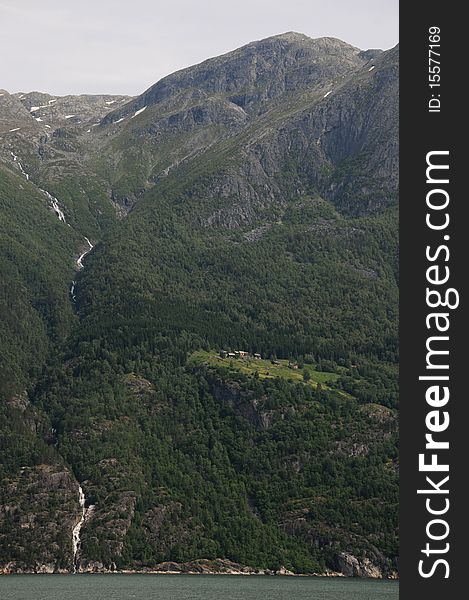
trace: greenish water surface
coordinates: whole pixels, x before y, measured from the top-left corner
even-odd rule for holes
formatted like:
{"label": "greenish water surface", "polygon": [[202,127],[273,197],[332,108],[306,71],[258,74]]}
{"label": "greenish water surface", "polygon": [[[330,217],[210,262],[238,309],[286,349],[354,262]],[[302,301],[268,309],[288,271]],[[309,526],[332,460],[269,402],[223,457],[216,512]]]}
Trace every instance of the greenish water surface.
{"label": "greenish water surface", "polygon": [[289,577],[207,575],[132,575],[116,574],[84,575],[12,575],[0,576],[0,600],[7,600],[264,600],[397,600],[399,595],[398,582],[337,578]]}

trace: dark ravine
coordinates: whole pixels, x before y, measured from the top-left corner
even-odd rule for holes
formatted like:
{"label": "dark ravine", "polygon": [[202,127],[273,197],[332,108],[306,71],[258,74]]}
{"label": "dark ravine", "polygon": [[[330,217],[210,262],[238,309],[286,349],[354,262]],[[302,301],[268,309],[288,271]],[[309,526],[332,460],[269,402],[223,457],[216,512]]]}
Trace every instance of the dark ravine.
{"label": "dark ravine", "polygon": [[[398,49],[363,51],[333,38],[312,39],[290,32],[251,44],[166,77],[135,98],[111,95],[58,97],[38,92],[12,94],[0,90],[0,370],[0,432],[5,440],[4,464],[0,469],[0,571],[4,573],[139,572],[314,574],[395,578],[397,569],[397,349]],[[271,360],[288,359],[292,369],[312,364],[315,384],[243,374],[242,369],[193,366],[189,359],[195,351],[222,348],[260,353]]]}

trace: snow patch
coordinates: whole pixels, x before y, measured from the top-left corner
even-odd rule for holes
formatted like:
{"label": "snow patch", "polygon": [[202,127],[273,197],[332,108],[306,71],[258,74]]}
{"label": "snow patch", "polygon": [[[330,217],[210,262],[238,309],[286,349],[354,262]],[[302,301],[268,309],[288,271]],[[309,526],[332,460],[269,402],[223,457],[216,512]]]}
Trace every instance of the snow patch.
{"label": "snow patch", "polygon": [[142,108],[138,110],[137,110],[131,118],[134,118],[146,110],[147,106],[146,106]]}
{"label": "snow patch", "polygon": [[19,128],[14,128],[9,130],[9,132],[14,132],[19,130],[21,128],[17,127]]}
{"label": "snow patch", "polygon": [[67,115],[66,114],[65,119],[70,119],[76,116],[74,115]]}
{"label": "snow patch", "polygon": [[126,118],[124,117],[123,117],[118,120],[114,122],[116,124],[121,122]]}
{"label": "snow patch", "polygon": [[333,90],[329,91],[322,97],[324,98],[328,97],[332,92],[332,91]]}
{"label": "snow patch", "polygon": [[35,112],[43,108],[48,108],[51,106],[48,104],[44,105],[31,107],[30,112]]}
{"label": "snow patch", "polygon": [[35,120],[39,122],[43,122],[42,118],[40,117],[36,117]]}
{"label": "snow patch", "polygon": [[373,71],[371,70],[375,69],[375,66],[371,66],[368,70],[368,72]]}
{"label": "snow patch", "polygon": [[106,101],[105,104],[107,105],[111,105],[115,103],[117,101],[113,100],[111,101]]}

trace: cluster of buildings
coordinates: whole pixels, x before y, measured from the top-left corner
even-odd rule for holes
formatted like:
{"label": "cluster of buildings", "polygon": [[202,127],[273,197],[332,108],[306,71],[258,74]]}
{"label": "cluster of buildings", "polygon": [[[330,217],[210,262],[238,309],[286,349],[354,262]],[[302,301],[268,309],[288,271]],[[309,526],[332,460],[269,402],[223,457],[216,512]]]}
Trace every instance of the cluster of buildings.
{"label": "cluster of buildings", "polygon": [[[224,350],[220,350],[219,355],[220,359],[247,360],[261,360],[263,356],[259,353],[251,353],[246,351],[238,350],[234,351]],[[300,364],[289,361],[287,366],[290,369],[296,370],[300,368]],[[282,362],[274,358],[269,361],[274,365],[281,366]]]}
{"label": "cluster of buildings", "polygon": [[220,350],[220,357],[226,359],[226,358],[233,359],[242,359],[253,358],[257,360],[263,359],[262,358],[261,354],[257,353],[251,354],[248,352],[239,350],[233,352],[225,350]]}

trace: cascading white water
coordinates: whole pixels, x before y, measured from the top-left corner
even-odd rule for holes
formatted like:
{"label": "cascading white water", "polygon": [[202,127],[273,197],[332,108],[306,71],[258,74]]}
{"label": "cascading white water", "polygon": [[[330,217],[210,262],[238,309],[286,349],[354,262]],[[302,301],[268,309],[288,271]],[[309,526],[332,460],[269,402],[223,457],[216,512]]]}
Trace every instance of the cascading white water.
{"label": "cascading white water", "polygon": [[[83,262],[82,262],[84,257],[93,249],[93,246],[90,241],[87,237],[84,238],[88,244],[88,249],[80,255],[76,262],[78,268],[81,269],[84,267]],[[75,292],[76,282],[74,279],[71,284],[70,293],[73,302],[77,301],[76,300],[76,296]]]}
{"label": "cascading white water", "polygon": [[[70,226],[67,222],[63,211],[61,210],[58,199],[51,194],[46,189],[38,188],[48,199],[52,209],[60,221]],[[76,262],[78,268],[83,269],[83,259],[93,248],[93,246],[88,238],[84,237],[88,245],[88,249],[83,252],[79,257]],[[14,162],[17,164],[21,172],[28,181],[29,179],[29,174],[24,169],[17,156],[12,152],[10,152]],[[72,281],[70,290],[70,294],[73,302],[75,302],[76,298],[75,290],[76,282]]]}
{"label": "cascading white water", "polygon": [[[52,209],[55,213],[59,220],[66,224],[65,216],[59,205],[57,198],[56,198],[46,190],[38,188],[48,199],[51,205]],[[12,152],[10,152],[14,162],[17,164],[23,176],[29,181],[30,178],[28,173],[25,170],[17,155]]]}
{"label": "cascading white water", "polygon": [[29,179],[29,174],[27,174],[17,156],[12,152],[10,152],[14,162],[17,163],[21,172],[25,177],[28,181]]}
{"label": "cascading white water", "polygon": [[81,269],[83,268],[83,264],[82,261],[85,256],[93,249],[93,246],[90,241],[87,237],[84,238],[88,244],[89,248],[84,252],[82,253],[76,262],[76,263],[80,270]]}
{"label": "cascading white water", "polygon": [[78,523],[74,527],[72,531],[73,564],[73,572],[76,573],[78,568],[78,564],[81,547],[81,531],[83,526],[93,512],[95,507],[93,504],[86,508],[86,500],[84,492],[80,484],[78,488],[79,498],[79,504],[81,511],[81,517]]}
{"label": "cascading white water", "polygon": [[49,200],[53,209],[59,220],[65,223],[66,223],[66,221],[65,216],[58,203],[58,200],[47,191],[40,188],[39,188],[41,192],[43,192]]}
{"label": "cascading white water", "polygon": [[85,495],[80,485],[78,489],[79,493],[79,503],[81,511],[81,516],[80,520],[73,529],[72,534],[73,556],[73,562],[74,574],[77,569],[77,565],[78,553],[81,545],[80,534],[83,525],[85,521],[86,510],[85,505]]}

